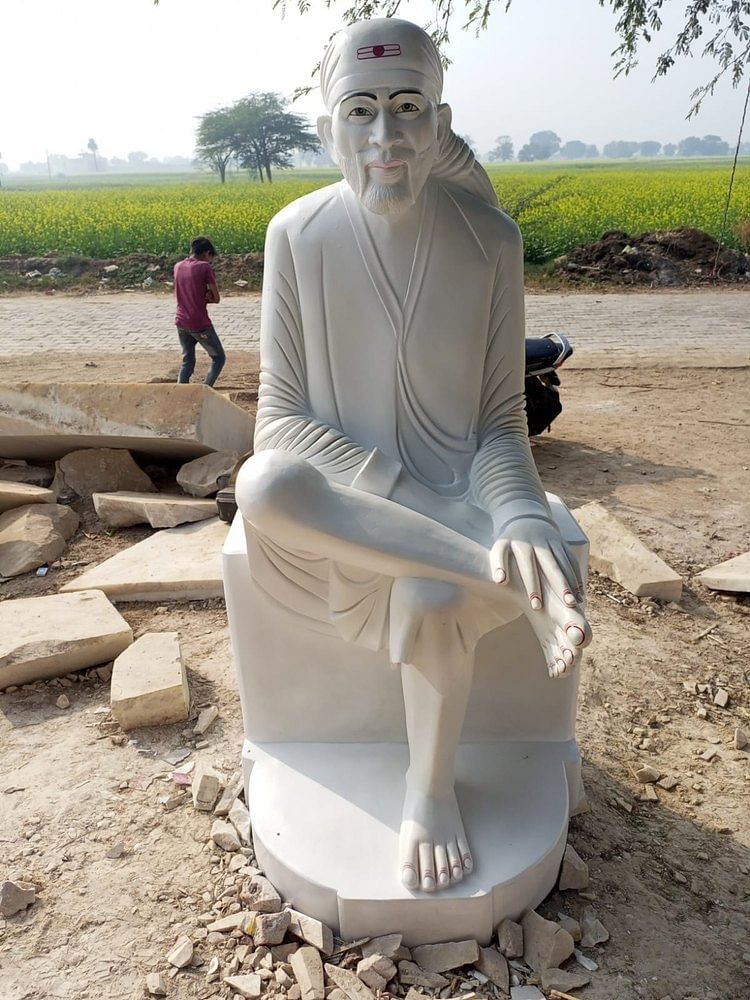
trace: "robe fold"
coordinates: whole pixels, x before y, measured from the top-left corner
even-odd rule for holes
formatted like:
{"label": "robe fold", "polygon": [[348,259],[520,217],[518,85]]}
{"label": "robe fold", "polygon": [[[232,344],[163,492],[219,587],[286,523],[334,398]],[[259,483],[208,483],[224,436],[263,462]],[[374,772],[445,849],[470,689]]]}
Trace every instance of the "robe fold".
{"label": "robe fold", "polygon": [[[267,233],[261,331],[261,374],[254,450],[281,449],[302,456],[334,482],[387,496],[398,476],[405,475],[447,500],[468,501],[486,510],[496,526],[522,513],[550,519],[528,440],[524,401],[523,259],[520,232],[507,216],[457,188],[432,180],[421,194],[419,227],[405,295],[398,297],[366,223],[366,212],[344,182],[317,191],[289,205],[272,220]],[[286,548],[282,539],[264,539],[248,530],[253,577],[270,598],[304,618],[310,626],[377,649],[388,641],[388,603],[392,580]],[[457,643],[497,625],[490,608],[475,606],[456,626]]]}

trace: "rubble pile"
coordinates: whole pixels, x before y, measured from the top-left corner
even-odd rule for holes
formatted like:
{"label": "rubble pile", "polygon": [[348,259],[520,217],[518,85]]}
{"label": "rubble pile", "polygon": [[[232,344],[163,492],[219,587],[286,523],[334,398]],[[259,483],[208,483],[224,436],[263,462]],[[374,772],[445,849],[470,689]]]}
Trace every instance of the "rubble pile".
{"label": "rubble pile", "polygon": [[651,232],[635,237],[619,230],[609,231],[594,243],[576,248],[555,261],[555,273],[575,281],[628,285],[678,287],[746,281],[750,275],[750,259],[747,254],[725,246],[720,247],[716,239],[703,231],[682,226],[673,230]]}

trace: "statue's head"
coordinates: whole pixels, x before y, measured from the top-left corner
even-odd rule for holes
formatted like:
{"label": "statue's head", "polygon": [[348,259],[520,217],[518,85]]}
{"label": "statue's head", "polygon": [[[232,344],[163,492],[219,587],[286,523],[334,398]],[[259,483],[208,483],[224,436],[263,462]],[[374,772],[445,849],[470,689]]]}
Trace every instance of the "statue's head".
{"label": "statue's head", "polygon": [[448,105],[440,103],[443,77],[439,54],[429,35],[411,22],[390,18],[357,22],[341,31],[327,49],[321,67],[321,90],[329,113],[318,120],[319,137],[366,209],[381,214],[398,212],[414,204],[437,161],[443,141],[450,133],[451,113]]}

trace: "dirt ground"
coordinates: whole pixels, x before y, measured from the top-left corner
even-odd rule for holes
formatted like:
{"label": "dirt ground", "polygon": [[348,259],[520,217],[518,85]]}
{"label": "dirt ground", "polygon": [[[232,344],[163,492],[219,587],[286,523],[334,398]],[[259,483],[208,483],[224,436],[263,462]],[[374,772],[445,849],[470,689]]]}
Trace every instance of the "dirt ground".
{"label": "dirt ground", "polygon": [[[696,582],[697,571],[749,548],[750,442],[747,431],[750,394],[747,369],[649,367],[563,369],[564,414],[533,449],[543,482],[573,507],[599,499],[686,579],[680,606],[637,600],[603,577],[592,576],[588,599],[595,640],[583,663],[578,731],[590,810],[571,821],[570,840],[591,869],[589,900],[574,892],[555,893],[539,908],[547,915],[578,915],[591,901],[611,936],[608,943],[586,952],[600,964],[589,986],[573,993],[588,1000],[748,1000],[750,989],[750,749],[734,749],[734,727],[750,728],[750,600],[711,593]],[[106,730],[109,685],[96,677],[64,686],[72,707],[59,710],[60,681],[0,696],[0,876],[25,878],[39,886],[37,903],[24,913],[0,922],[0,997],[4,1000],[142,998],[146,973],[167,967],[165,957],[180,932],[190,933],[201,959],[229,956],[210,943],[200,917],[225,890],[231,900],[232,877],[207,842],[212,818],[185,805],[167,812],[160,800],[177,790],[162,754],[184,747],[231,773],[238,763],[242,729],[222,601],[119,605],[134,631],[179,631],[189,675],[195,713],[207,704],[219,705],[221,716],[206,737],[209,747],[196,752],[191,724],[134,732],[128,740]],[[147,534],[143,528],[105,532],[88,510],[81,530],[69,546],[63,567],[0,584],[0,599],[53,592],[82,569]],[[95,370],[75,360],[36,359],[1,362],[0,378],[121,380],[122,358],[100,356]],[[228,997],[221,983],[206,984],[205,964],[167,977],[169,998]],[[250,354],[232,357],[222,387],[244,405],[253,406],[257,359]],[[633,770],[645,762],[678,780],[671,792],[657,786],[658,802],[644,802]],[[127,380],[174,378],[174,356],[153,354],[135,359]],[[718,685],[730,692],[726,709],[711,703]],[[105,856],[120,841],[125,849],[117,859]],[[718,752],[709,762],[700,756],[712,748]],[[699,695],[693,685],[711,685]]]}

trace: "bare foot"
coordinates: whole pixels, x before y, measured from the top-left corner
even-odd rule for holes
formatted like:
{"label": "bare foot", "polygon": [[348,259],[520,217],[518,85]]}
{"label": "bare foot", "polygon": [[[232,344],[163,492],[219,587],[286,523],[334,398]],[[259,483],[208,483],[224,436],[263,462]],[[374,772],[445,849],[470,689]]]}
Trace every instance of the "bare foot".
{"label": "bare foot", "polygon": [[569,672],[570,668],[579,662],[584,648],[591,641],[591,631],[585,617],[578,607],[572,607],[567,604],[565,598],[569,592],[562,596],[553,592],[547,583],[542,581],[543,604],[525,613],[542,648],[550,677],[557,678]]}
{"label": "bare foot", "polygon": [[442,796],[432,796],[409,788],[408,780],[403,810],[399,844],[399,869],[403,885],[410,890],[420,889],[429,892],[457,883],[474,868],[454,790]]}

